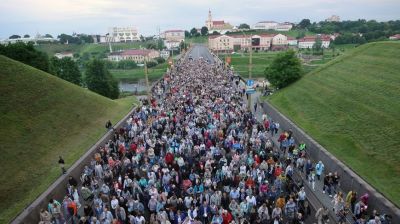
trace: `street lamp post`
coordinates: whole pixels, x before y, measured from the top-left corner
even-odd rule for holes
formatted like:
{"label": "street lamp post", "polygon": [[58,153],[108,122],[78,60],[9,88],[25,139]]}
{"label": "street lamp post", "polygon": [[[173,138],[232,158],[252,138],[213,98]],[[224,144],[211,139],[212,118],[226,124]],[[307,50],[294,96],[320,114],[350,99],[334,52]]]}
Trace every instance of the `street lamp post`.
{"label": "street lamp post", "polygon": [[[252,46],[251,35],[250,33],[249,40],[249,56],[248,73],[248,79],[252,79]],[[247,94],[248,96],[248,108],[251,112],[251,100],[252,102],[251,94]],[[246,39],[247,39],[247,35],[246,35],[243,30],[242,32],[243,34]]]}
{"label": "street lamp post", "polygon": [[151,98],[150,93],[150,89],[148,75],[147,61],[145,56],[144,61],[144,70],[146,83],[147,95],[148,103],[150,103]]}

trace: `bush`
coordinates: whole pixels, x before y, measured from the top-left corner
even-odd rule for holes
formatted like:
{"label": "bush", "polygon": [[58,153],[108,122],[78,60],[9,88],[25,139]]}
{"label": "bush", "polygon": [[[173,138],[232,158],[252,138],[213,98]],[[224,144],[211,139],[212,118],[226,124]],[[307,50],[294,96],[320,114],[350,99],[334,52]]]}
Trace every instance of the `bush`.
{"label": "bush", "polygon": [[147,67],[150,68],[157,66],[157,62],[155,61],[148,61],[147,63]]}
{"label": "bush", "polygon": [[165,62],[165,59],[161,57],[158,57],[154,59],[156,60],[158,64],[161,64]]}
{"label": "bush", "polygon": [[137,64],[133,61],[129,60],[122,60],[118,62],[118,69],[132,69],[137,68]]}

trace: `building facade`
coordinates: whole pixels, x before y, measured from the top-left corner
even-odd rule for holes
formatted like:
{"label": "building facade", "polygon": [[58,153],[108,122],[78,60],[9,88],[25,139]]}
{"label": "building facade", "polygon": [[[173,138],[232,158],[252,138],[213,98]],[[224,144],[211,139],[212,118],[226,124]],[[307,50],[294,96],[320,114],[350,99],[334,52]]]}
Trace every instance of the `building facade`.
{"label": "building facade", "polygon": [[291,30],[293,26],[292,24],[288,22],[280,23],[273,21],[262,21],[253,25],[253,29],[260,30],[272,30],[283,31],[287,31]]}
{"label": "building facade", "polygon": [[117,52],[110,53],[108,57],[108,60],[117,62],[123,60],[131,60],[136,62],[137,63],[144,63],[144,60],[149,61],[155,58],[160,57],[160,55],[159,51],[154,50],[142,49],[131,49],[133,50],[128,50]]}
{"label": "building facade", "polygon": [[394,35],[389,37],[390,40],[400,40],[400,34],[396,34]]}
{"label": "building facade", "polygon": [[109,29],[109,34],[105,36],[105,42],[127,42],[138,41],[140,40],[140,36],[137,29],[133,27],[113,27]]}
{"label": "building facade", "polygon": [[164,40],[164,44],[167,49],[176,48],[178,48],[179,47],[181,42],[185,40],[185,31],[183,30],[167,30],[163,32],[160,37]]}
{"label": "building facade", "polygon": [[315,45],[317,38],[320,38],[321,42],[321,47],[324,48],[329,48],[330,43],[331,39],[327,36],[307,36],[298,40],[298,48],[304,49],[309,48],[313,48],[314,44]]}
{"label": "building facade", "polygon": [[341,21],[339,16],[335,15],[332,15],[332,16],[326,19],[325,21],[328,22],[340,22]]}
{"label": "building facade", "polygon": [[278,34],[272,37],[271,50],[282,50],[287,48],[288,46],[288,40],[287,36],[280,34]]}
{"label": "building facade", "polygon": [[236,51],[242,49],[247,49],[251,47],[254,50],[277,50],[286,49],[288,46],[288,37],[282,34],[261,34],[255,35],[229,34],[227,35],[209,35],[209,47],[212,51],[229,52]]}

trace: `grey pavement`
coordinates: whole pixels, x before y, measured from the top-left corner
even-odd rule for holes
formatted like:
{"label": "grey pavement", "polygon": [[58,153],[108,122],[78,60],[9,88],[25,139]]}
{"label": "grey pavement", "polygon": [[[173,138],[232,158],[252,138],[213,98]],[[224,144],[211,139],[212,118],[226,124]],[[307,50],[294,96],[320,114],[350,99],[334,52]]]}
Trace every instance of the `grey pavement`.
{"label": "grey pavement", "polygon": [[195,44],[190,50],[187,55],[188,57],[192,57],[194,60],[202,58],[206,60],[210,60],[209,61],[212,65],[214,62],[214,58],[212,54],[211,54],[209,50],[205,45],[199,44]]}

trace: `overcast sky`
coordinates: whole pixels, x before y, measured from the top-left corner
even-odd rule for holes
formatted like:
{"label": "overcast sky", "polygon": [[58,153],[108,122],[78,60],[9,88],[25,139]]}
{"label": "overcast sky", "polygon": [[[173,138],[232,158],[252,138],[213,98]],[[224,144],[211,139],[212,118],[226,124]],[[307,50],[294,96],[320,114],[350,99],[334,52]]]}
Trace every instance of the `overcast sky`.
{"label": "overcast sky", "polygon": [[42,34],[49,33],[55,35],[62,33],[72,34],[72,32],[92,34],[105,34],[110,26],[133,26],[138,28],[140,33],[147,35],[158,33],[158,27],[161,31],[167,29],[186,29],[203,26],[208,14],[208,8],[212,10],[213,19],[226,21],[234,25],[242,23],[247,23],[251,25],[258,21],[267,20],[297,22],[304,18],[308,18],[312,21],[318,21],[323,20],[332,15],[339,15],[342,20],[353,20],[361,18],[383,21],[400,19],[400,0],[241,0],[122,0],[0,0],[0,38],[6,38],[13,34],[23,35],[28,34],[33,35],[38,32]]}

